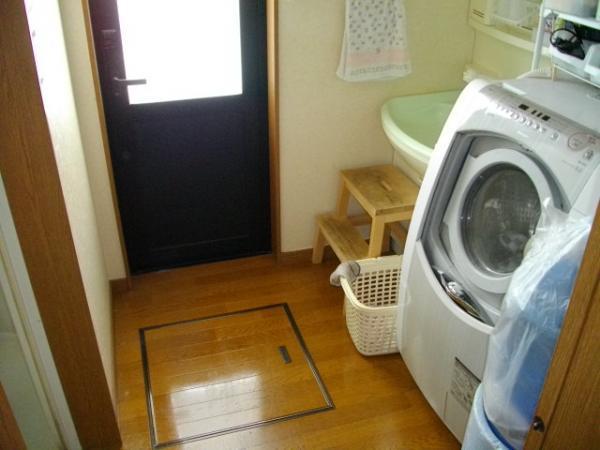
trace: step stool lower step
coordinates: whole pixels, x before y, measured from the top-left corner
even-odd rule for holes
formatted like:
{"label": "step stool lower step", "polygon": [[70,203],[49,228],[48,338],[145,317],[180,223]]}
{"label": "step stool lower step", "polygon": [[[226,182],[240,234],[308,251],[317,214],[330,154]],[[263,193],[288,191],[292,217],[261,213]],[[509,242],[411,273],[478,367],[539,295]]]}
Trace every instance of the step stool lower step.
{"label": "step stool lower step", "polygon": [[350,260],[354,260],[366,258],[368,254],[368,245],[360,233],[350,221],[346,218],[341,218],[331,214],[325,214],[318,217],[317,222],[319,229],[323,236],[330,245],[337,256],[342,262]]}

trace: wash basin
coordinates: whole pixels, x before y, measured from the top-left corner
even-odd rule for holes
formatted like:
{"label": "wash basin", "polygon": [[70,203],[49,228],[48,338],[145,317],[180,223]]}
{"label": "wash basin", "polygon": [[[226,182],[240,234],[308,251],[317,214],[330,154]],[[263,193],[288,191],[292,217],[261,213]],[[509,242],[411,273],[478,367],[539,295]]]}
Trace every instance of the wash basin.
{"label": "wash basin", "polygon": [[416,182],[420,184],[434,147],[449,114],[460,93],[459,90],[427,94],[392,98],[384,104],[381,111],[381,117],[383,129],[395,150],[394,163]]}

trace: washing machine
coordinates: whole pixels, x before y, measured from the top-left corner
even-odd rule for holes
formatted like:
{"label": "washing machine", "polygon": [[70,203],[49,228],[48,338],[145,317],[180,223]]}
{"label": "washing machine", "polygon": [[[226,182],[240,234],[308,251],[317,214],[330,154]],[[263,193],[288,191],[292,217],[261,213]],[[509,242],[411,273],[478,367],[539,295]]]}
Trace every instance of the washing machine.
{"label": "washing machine", "polygon": [[536,78],[524,78],[502,83],[488,83],[477,80],[468,85],[460,96],[447,121],[434,151],[420,190],[406,243],[399,290],[398,327],[398,345],[404,361],[425,397],[453,434],[462,441],[475,391],[483,374],[489,336],[497,319],[513,272],[520,264],[545,203],[572,215],[593,216],[600,196],[600,90],[582,83]]}

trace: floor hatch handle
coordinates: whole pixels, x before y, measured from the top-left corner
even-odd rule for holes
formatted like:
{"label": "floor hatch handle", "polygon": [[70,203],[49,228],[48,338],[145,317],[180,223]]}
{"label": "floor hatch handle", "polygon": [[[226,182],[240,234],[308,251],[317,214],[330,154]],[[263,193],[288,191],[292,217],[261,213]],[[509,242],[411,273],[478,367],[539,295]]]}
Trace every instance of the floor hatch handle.
{"label": "floor hatch handle", "polygon": [[285,364],[290,364],[292,361],[286,346],[283,345],[278,347],[281,356]]}

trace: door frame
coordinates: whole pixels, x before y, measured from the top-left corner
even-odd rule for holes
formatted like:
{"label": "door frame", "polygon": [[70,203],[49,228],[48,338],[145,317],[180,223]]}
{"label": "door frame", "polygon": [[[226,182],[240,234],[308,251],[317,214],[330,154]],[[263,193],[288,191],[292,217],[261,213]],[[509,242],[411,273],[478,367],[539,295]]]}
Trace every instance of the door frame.
{"label": "door frame", "polygon": [[279,87],[278,36],[278,0],[266,0],[267,4],[267,62],[268,84],[268,118],[269,152],[270,185],[271,233],[272,252],[277,261],[281,261],[281,244],[280,193],[280,140],[279,107]]}
{"label": "door frame", "polygon": [[0,15],[5,20],[0,30],[0,66],[4,68],[0,73],[0,116],[7,119],[0,121],[0,167],[9,204],[38,308],[79,440],[83,448],[119,448],[121,441],[115,413],[95,334],[68,218],[55,156],[41,94],[24,0],[5,0],[0,3]]}
{"label": "door frame", "polygon": [[[272,253],[277,260],[281,259],[280,191],[279,122],[279,80],[278,57],[278,0],[266,0],[267,18],[267,51],[268,113],[269,155],[270,211],[271,229],[271,243]],[[121,250],[126,270],[126,286],[131,287],[131,275],[125,243],[121,217],[119,208],[107,130],[103,103],[101,93],[99,74],[94,44],[91,18],[89,4],[89,0],[81,0],[83,8],[88,50],[90,58],[95,91],[95,97],[100,121],[105,160],[108,172],[114,211],[117,220],[119,237]],[[114,288],[122,289],[122,283],[120,279],[112,283]]]}
{"label": "door frame", "polygon": [[113,292],[117,292],[129,289],[131,286],[131,274],[125,245],[122,221],[118,205],[118,200],[115,182],[106,124],[98,70],[91,23],[91,18],[88,0],[81,0],[85,29],[89,59],[94,87],[94,93],[99,121],[101,138],[105,161],[108,175],[112,201],[112,205],[116,220],[120,248],[125,270],[125,279],[117,280],[111,280],[111,287]]}
{"label": "door frame", "polygon": [[600,205],[597,205],[595,217],[582,261],[554,353],[535,413],[536,417],[532,423],[524,446],[525,450],[559,449],[566,448],[591,448],[598,444],[597,418],[600,413],[600,387],[596,381],[600,368],[600,359],[597,352],[600,333],[600,272]]}

